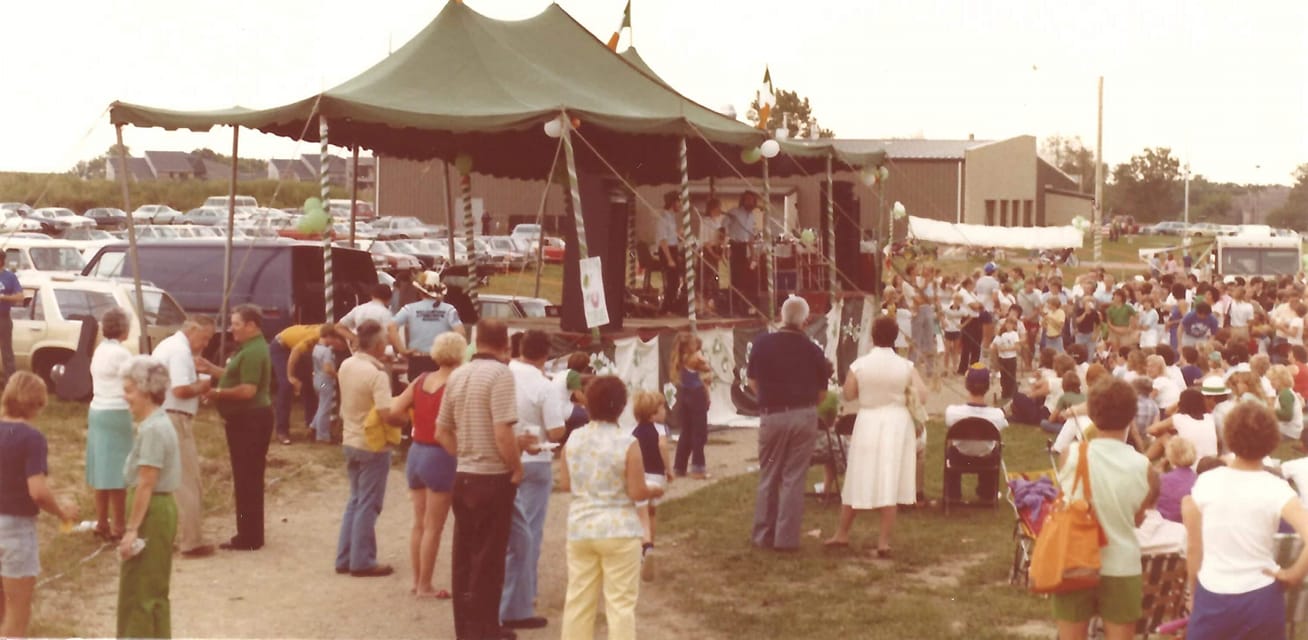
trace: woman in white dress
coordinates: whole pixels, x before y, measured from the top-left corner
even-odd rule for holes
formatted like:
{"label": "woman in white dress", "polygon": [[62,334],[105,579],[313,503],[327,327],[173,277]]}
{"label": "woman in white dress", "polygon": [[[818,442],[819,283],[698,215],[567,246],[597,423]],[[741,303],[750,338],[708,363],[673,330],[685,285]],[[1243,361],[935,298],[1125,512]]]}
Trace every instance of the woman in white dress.
{"label": "woman in white dress", "polygon": [[925,386],[910,361],[896,354],[893,349],[898,328],[893,318],[883,317],[875,321],[872,331],[873,350],[851,364],[843,390],[845,399],[858,401],[859,409],[849,446],[847,471],[842,493],[842,510],[839,528],[824,544],[829,547],[848,547],[850,530],[857,510],[879,510],[881,514],[877,551],[878,558],[891,557],[891,535],[897,512],[897,504],[914,504],[916,461],[914,424],[907,405],[907,388],[913,384],[916,399],[926,398]]}

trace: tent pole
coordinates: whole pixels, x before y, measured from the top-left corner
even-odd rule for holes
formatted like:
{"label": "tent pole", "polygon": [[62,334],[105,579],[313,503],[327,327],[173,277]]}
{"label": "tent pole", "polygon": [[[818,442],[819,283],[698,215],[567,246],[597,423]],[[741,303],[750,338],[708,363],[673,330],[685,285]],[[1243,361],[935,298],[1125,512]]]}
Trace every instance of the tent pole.
{"label": "tent pole", "polygon": [[636,228],[637,194],[632,189],[627,189],[628,200],[626,210],[626,222],[627,228],[625,253],[626,259],[626,278],[628,291],[635,289],[637,276],[636,272],[639,261],[636,245]]}
{"label": "tent pole", "polygon": [[349,238],[349,246],[353,248],[356,247],[356,227],[357,221],[356,210],[358,199],[358,177],[359,155],[358,144],[352,146],[352,171]]}
{"label": "tent pole", "polygon": [[[584,219],[576,166],[574,149],[571,134],[571,121],[566,112],[561,115],[563,123],[561,136],[567,170],[568,185],[577,236],[578,262],[588,259],[587,240],[584,223]],[[599,327],[594,327],[591,332],[593,342],[596,349],[601,347]]]}
{"label": "tent pole", "polygon": [[[552,188],[553,184],[551,180],[547,179],[544,189],[545,193],[540,207],[538,211],[538,215],[536,223],[539,229],[539,233],[537,241],[536,252],[535,286],[533,296],[539,298],[540,296],[541,275],[543,267],[543,257],[544,235],[543,221],[545,209],[548,199],[549,192]],[[554,162],[557,163],[557,148]]]}
{"label": "tent pole", "polygon": [[456,261],[456,241],[454,233],[455,227],[455,220],[452,201],[453,199],[450,183],[449,162],[442,160],[443,175],[444,179],[443,184],[443,189],[445,196],[445,212],[446,216],[449,257],[448,265],[454,265]]}
{"label": "tent pole", "polygon": [[122,124],[115,126],[120,163],[120,183],[124,206],[124,210],[128,212],[127,217],[127,222],[129,246],[129,255],[133,272],[135,299],[137,310],[136,314],[139,326],[139,353],[144,354],[149,353],[144,301],[139,266],[139,261],[134,221],[131,211],[128,181],[128,161],[127,150],[123,143]]}
{"label": "tent pole", "polygon": [[775,265],[775,253],[772,241],[772,233],[770,228],[771,216],[771,193],[769,163],[769,159],[765,157],[762,160],[763,199],[763,247],[765,254],[764,268],[766,272],[766,289],[768,297],[767,311],[769,322],[774,322],[776,318],[776,288]]}
{"label": "tent pole", "polygon": [[[229,310],[229,293],[231,289],[231,269],[233,246],[235,203],[238,176],[239,126],[233,126],[233,132],[231,162],[227,225],[227,231],[225,239],[223,281],[223,294],[220,305],[220,326],[224,326],[228,320]],[[220,332],[219,354],[225,354],[226,340],[226,331]]]}
{"label": "tent pole", "polygon": [[[323,208],[328,210],[328,204],[330,187],[329,176],[329,128],[327,118],[320,113],[319,118],[320,151],[319,162],[320,196]],[[332,253],[332,229],[329,223],[323,238],[323,257],[325,312],[325,321],[331,323],[334,319],[334,303]]]}
{"label": "tent pole", "polygon": [[697,312],[695,250],[692,228],[686,137],[682,136],[679,140],[680,202],[682,216],[681,235],[681,246],[683,250],[684,275],[686,286],[685,293],[687,301],[687,316],[691,333],[697,335]]}
{"label": "tent pole", "polygon": [[835,245],[836,241],[835,229],[833,159],[830,153],[826,156],[826,181],[827,191],[826,214],[827,230],[826,247],[828,271],[829,304],[834,308],[838,287]]}
{"label": "tent pole", "polygon": [[464,217],[463,219],[466,244],[471,263],[468,285],[466,291],[471,304],[479,318],[481,309],[478,296],[479,275],[477,267],[475,239],[475,222],[471,199],[471,170],[460,171],[460,185]]}

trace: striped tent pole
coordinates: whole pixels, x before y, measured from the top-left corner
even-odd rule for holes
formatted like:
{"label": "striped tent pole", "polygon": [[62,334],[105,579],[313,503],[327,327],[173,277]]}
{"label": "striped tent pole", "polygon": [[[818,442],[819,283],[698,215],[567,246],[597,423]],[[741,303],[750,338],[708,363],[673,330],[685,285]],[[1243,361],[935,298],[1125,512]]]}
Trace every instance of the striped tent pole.
{"label": "striped tent pole", "polygon": [[636,247],[636,195],[633,191],[628,193],[627,212],[627,233],[626,248],[627,262],[626,277],[628,289],[634,289],[636,285],[638,263],[639,259]]}
{"label": "striped tent pole", "polygon": [[683,251],[687,304],[687,318],[691,333],[697,333],[697,307],[695,253],[694,237],[692,233],[692,223],[686,138],[684,136],[679,139],[680,204],[682,216],[681,235],[681,246]]}
{"label": "striped tent pole", "polygon": [[773,322],[776,318],[776,288],[775,265],[775,254],[771,239],[772,233],[770,228],[771,218],[771,193],[769,163],[769,159],[765,157],[762,160],[763,200],[764,219],[763,224],[763,246],[766,257],[766,272],[768,303],[766,307],[768,311],[768,321]]}
{"label": "striped tent pole", "polygon": [[[334,303],[332,249],[332,227],[330,221],[324,233],[323,243],[324,294],[325,300],[325,322],[332,322],[334,318]],[[328,204],[330,184],[329,179],[329,132],[328,121],[324,115],[319,114],[320,155],[319,162],[320,197],[324,211],[330,211]]]}
{"label": "striped tent pole", "polygon": [[466,292],[473,308],[480,318],[481,308],[478,295],[479,277],[475,243],[475,222],[472,204],[471,179],[471,169],[467,163],[458,163],[458,166],[467,168],[467,170],[460,169],[460,185],[463,210],[463,220],[465,240],[470,261],[468,284]]}
{"label": "striped tent pole", "polygon": [[834,307],[838,286],[837,271],[835,259],[835,231],[833,161],[832,155],[828,154],[826,161],[826,184],[827,188],[826,215],[827,228],[826,249],[826,257],[828,269],[828,281],[830,304]]}
{"label": "striped tent pole", "polygon": [[[571,121],[566,112],[562,114],[563,125],[561,137],[565,155],[569,194],[577,237],[578,261],[588,259],[587,235],[585,230],[583,211],[576,166],[574,146],[571,137]],[[592,328],[592,337],[596,349],[601,346],[600,341],[599,328]]]}

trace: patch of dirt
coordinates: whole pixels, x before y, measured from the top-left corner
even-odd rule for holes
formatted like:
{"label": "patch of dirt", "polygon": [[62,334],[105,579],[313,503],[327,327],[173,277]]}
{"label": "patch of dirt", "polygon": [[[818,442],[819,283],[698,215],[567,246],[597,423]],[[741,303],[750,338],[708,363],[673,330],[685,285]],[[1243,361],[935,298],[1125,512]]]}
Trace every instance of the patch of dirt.
{"label": "patch of dirt", "polygon": [[1057,627],[1054,623],[1046,620],[1032,620],[1019,625],[1007,627],[1005,631],[1013,637],[1028,638],[1048,638],[1052,636],[1056,636],[1058,632]]}
{"label": "patch of dirt", "polygon": [[926,568],[907,574],[908,579],[917,581],[934,590],[940,590],[957,589],[961,584],[961,579],[970,569],[983,563],[989,556],[983,552],[972,555],[950,558]]}

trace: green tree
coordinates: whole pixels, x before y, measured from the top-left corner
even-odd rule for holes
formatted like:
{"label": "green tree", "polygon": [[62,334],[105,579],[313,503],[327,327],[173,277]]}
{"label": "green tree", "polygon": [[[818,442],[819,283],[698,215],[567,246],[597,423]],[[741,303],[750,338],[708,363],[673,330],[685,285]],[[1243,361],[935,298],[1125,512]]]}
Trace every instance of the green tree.
{"label": "green tree", "polygon": [[1078,190],[1083,193],[1093,193],[1095,174],[1095,152],[1087,148],[1079,136],[1070,137],[1055,134],[1045,138],[1041,146],[1040,154],[1051,164],[1078,181]]}
{"label": "green tree", "polygon": [[1308,231],[1308,162],[1298,166],[1294,173],[1295,183],[1292,187],[1287,199],[1283,205],[1268,215],[1267,222],[1270,226],[1291,228],[1302,231]]}
{"label": "green tree", "polygon": [[[108,157],[119,158],[119,144],[112,144],[106,152],[92,159],[79,161],[67,173],[85,180],[106,178],[106,166]],[[124,145],[122,149],[130,156],[130,149]]]}
{"label": "green tree", "polygon": [[1181,181],[1180,161],[1171,155],[1171,149],[1164,147],[1148,148],[1141,154],[1132,156],[1130,161],[1117,165],[1112,172],[1113,186],[1107,204],[1114,214],[1133,215],[1138,222],[1150,222],[1177,218],[1181,212],[1183,204],[1183,187]]}
{"label": "green tree", "polygon": [[[800,98],[795,91],[775,89],[775,105],[772,107],[766,128],[767,131],[774,131],[784,126],[788,129],[790,138],[811,138],[812,127],[817,124],[810,101],[807,97]],[[760,112],[759,100],[757,96],[751,103],[746,117],[748,121],[756,126],[759,124]],[[818,126],[818,138],[831,138],[835,135],[833,131]]]}

